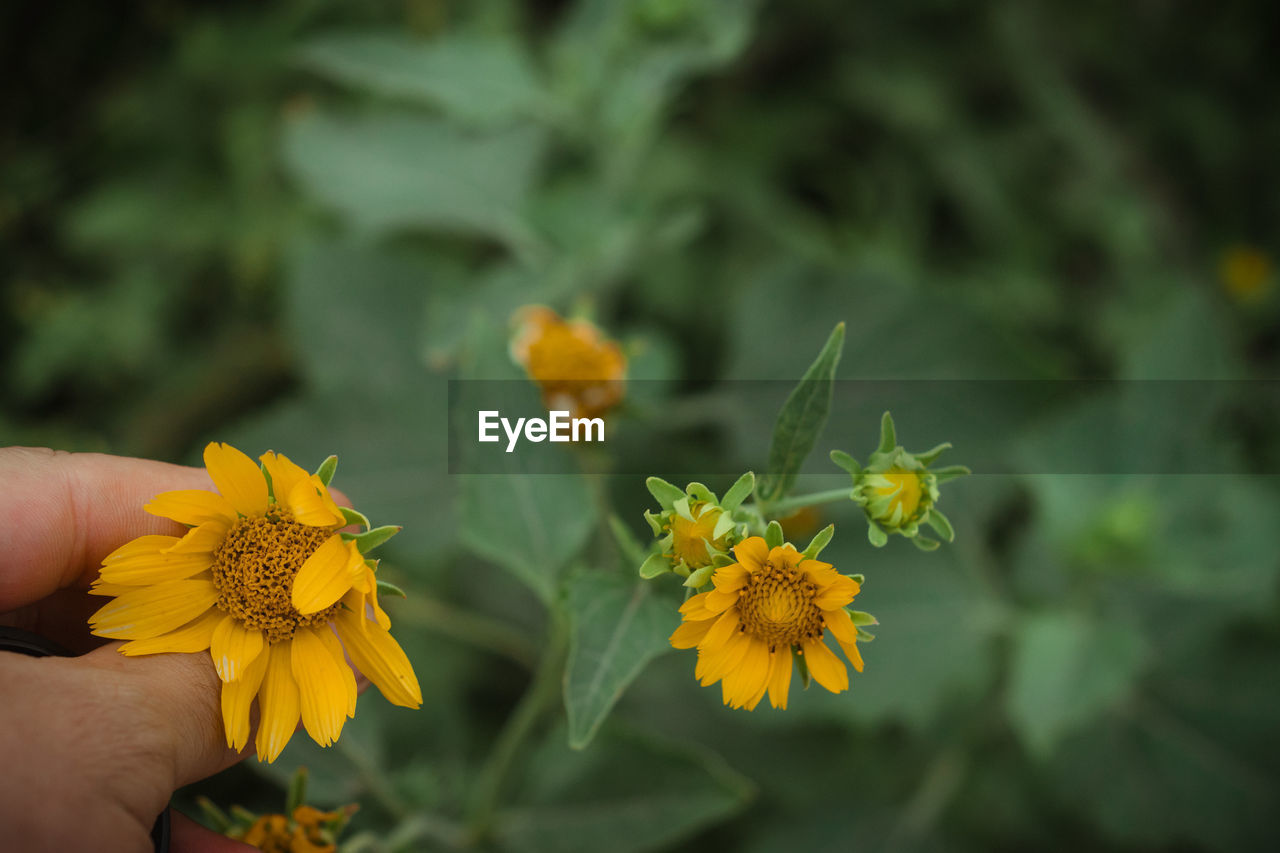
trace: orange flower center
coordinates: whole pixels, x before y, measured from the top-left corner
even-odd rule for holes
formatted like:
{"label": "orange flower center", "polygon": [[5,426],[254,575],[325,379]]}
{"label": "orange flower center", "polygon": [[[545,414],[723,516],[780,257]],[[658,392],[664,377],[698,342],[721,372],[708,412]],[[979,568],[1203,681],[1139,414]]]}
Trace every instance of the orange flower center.
{"label": "orange flower center", "polygon": [[268,642],[273,643],[290,638],[297,628],[327,621],[341,605],[337,604],[313,614],[302,615],[291,605],[292,582],[306,560],[333,534],[330,529],[307,526],[290,520],[257,517],[239,519],[231,528],[220,547],[215,551],[212,572],[218,592],[217,607],[235,618],[245,627],[262,631]]}
{"label": "orange flower center", "polygon": [[822,636],[823,626],[821,611],[814,603],[817,587],[804,572],[785,563],[766,561],[759,570],[750,573],[746,584],[739,593],[738,608],[742,630],[752,636],[768,643],[771,649],[785,648],[798,644],[803,640]]}

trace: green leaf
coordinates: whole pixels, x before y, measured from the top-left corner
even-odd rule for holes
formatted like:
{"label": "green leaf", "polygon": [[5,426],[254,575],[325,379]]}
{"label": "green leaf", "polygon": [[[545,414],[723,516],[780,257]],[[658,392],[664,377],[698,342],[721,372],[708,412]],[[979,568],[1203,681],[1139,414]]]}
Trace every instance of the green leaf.
{"label": "green leaf", "polygon": [[798,672],[799,678],[803,688],[807,690],[810,686],[812,679],[810,671],[807,665],[807,661],[803,654],[800,654],[793,651],[793,659]]}
{"label": "green leaf", "polygon": [[852,622],[857,627],[879,624],[878,620],[872,614],[861,611],[848,611]]}
{"label": "green leaf", "polygon": [[344,539],[354,540],[362,554],[366,554],[382,545],[402,530],[402,526],[390,525],[384,525],[356,535],[348,534],[343,534]]}
{"label": "green leaf", "polygon": [[1031,751],[1043,757],[1051,753],[1060,740],[1073,730],[1086,725],[1127,696],[1146,659],[1147,649],[1139,632],[1123,622],[1097,622],[1080,613],[1065,611],[1028,615],[1014,635],[1014,653],[1005,707],[1016,732]]}
{"label": "green leaf", "polygon": [[896,429],[891,413],[887,410],[882,417],[880,439],[877,452],[882,453],[887,453],[893,450],[897,446]]}
{"label": "green leaf", "polygon": [[868,521],[868,540],[874,547],[879,548],[884,547],[888,541],[888,535],[875,521]]}
{"label": "green leaf", "polygon": [[337,455],[329,455],[321,464],[315,473],[326,487],[329,485],[337,469],[338,459]]}
{"label": "green leaf", "polygon": [[939,541],[920,535],[910,537],[910,541],[919,549],[925,552],[931,552],[936,550],[940,545]]}
{"label": "green leaf", "polygon": [[385,112],[345,117],[318,112],[306,114],[286,124],[284,159],[292,174],[315,198],[339,211],[357,229],[372,234],[415,228],[491,237],[518,251],[526,251],[536,242],[521,216],[544,146],[544,134],[530,127],[519,127],[485,133],[466,133],[441,120],[423,116]]}
{"label": "green leaf", "polygon": [[676,608],[654,597],[652,585],[613,574],[592,572],[575,575],[568,583],[570,642],[564,680],[564,697],[568,722],[568,742],[574,750],[586,747],[624,691],[650,661],[671,648],[667,638],[680,621]]}
{"label": "green leaf", "polygon": [[407,594],[398,586],[387,581],[379,579],[376,583],[378,595],[407,599]]}
{"label": "green leaf", "polygon": [[943,452],[952,447],[951,442],[944,442],[921,454],[916,454],[917,461],[926,466],[931,465],[938,457]]}
{"label": "green leaf", "polygon": [[928,524],[944,539],[949,542],[954,541],[955,536],[953,528],[948,518],[944,515],[935,507],[930,509],[928,520]]}
{"label": "green leaf", "polygon": [[671,563],[669,559],[660,554],[650,554],[641,564],[639,568],[640,577],[647,579],[651,579],[672,571]]}
{"label": "green leaf", "polygon": [[738,478],[726,493],[719,504],[728,514],[736,510],[751,493],[755,486],[754,472],[748,471]]}
{"label": "green leaf", "polygon": [[971,470],[967,467],[962,465],[955,465],[938,468],[932,471],[935,476],[936,480],[939,484],[964,476],[971,474]]}
{"label": "green leaf", "polygon": [[808,559],[815,559],[827,545],[831,540],[834,535],[835,528],[834,524],[830,524],[825,528],[817,533],[803,551],[803,556]]}
{"label": "green leaf", "polygon": [[832,462],[856,478],[861,472],[861,466],[859,462],[849,454],[840,450],[832,450],[829,455]]}
{"label": "green leaf", "polygon": [[354,525],[362,526],[366,530],[371,529],[371,524],[368,518],[362,513],[350,507],[339,507],[347,526]]}
{"label": "green leaf", "polygon": [[533,115],[545,97],[531,65],[516,40],[497,36],[470,37],[452,34],[426,42],[395,33],[363,33],[325,36],[309,41],[300,52],[301,61],[309,68],[332,79],[384,95],[427,103],[465,121],[486,125]]}
{"label": "green leaf", "polygon": [[834,376],[843,346],[845,327],[843,322],[836,325],[818,356],[784,404],[775,425],[769,453],[768,473],[763,479],[760,493],[763,500],[775,500],[785,495],[791,488],[801,467],[825,425],[832,400]]}
{"label": "green leaf", "polygon": [[769,524],[766,529],[764,536],[766,544],[770,549],[781,546],[785,542],[784,533],[780,524],[777,520],[773,520]]}
{"label": "green leaf", "polygon": [[658,477],[652,476],[646,479],[646,487],[653,496],[666,511],[672,511],[675,502],[687,497],[685,491]]}
{"label": "green leaf", "polygon": [[713,563],[702,567],[690,573],[689,577],[684,581],[683,586],[693,589],[700,588],[709,582],[718,566]]}
{"label": "green leaf", "polygon": [[566,748],[563,731],[552,731],[545,747],[535,752],[528,763],[528,777],[522,786],[526,800],[495,815],[493,838],[498,850],[525,853],[632,853],[680,847],[680,843],[739,812],[754,794],[751,783],[724,763],[719,756],[693,743],[677,743],[655,737],[632,734],[611,726],[588,751]]}

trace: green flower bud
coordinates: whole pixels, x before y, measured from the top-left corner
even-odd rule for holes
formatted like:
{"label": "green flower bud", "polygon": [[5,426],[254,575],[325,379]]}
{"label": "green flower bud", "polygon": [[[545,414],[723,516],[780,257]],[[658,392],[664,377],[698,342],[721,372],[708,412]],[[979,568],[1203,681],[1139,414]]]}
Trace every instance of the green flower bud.
{"label": "green flower bud", "polygon": [[734,513],[753,487],[754,477],[749,471],[727,492],[723,501],[702,483],[691,483],[683,490],[659,478],[651,477],[645,483],[662,508],[658,513],[646,512],[645,517],[658,540],[657,547],[658,553],[647,560],[641,570],[642,577],[651,578],[670,571],[684,577],[705,583],[710,571],[701,571],[729,559],[728,551],[746,535],[746,522],[735,518]]}

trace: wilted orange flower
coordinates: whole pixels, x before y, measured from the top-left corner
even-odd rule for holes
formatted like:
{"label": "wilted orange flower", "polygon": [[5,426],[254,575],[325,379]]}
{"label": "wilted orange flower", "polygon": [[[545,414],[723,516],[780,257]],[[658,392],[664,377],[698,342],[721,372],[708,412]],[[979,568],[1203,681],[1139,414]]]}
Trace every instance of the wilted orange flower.
{"label": "wilted orange flower", "polygon": [[516,331],[511,343],[511,356],[541,388],[544,403],[549,410],[569,410],[574,417],[593,417],[601,415],[618,404],[624,396],[626,359],[617,343],[606,338],[597,327],[584,320],[566,321],[548,307],[535,305],[522,308],[515,314]]}
{"label": "wilted orange flower", "polygon": [[267,853],[334,853],[337,847],[331,827],[345,819],[344,812],[324,812],[307,805],[301,805],[293,810],[292,820],[281,814],[262,815],[243,833],[233,833],[232,837]]}
{"label": "wilted orange flower", "polygon": [[845,608],[861,589],[853,578],[837,573],[829,563],[807,559],[789,543],[770,549],[762,537],[748,538],[733,548],[739,562],[717,569],[711,578],[716,589],[693,596],[680,609],[685,619],[669,639],[674,648],[699,648],[695,675],[705,687],[721,681],[724,704],[753,710],[767,692],[774,707],[786,708],[794,654],[802,656],[813,679],[834,694],[849,688],[847,668],[823,641],[828,629],[858,672],[864,665],[857,647],[857,629]]}

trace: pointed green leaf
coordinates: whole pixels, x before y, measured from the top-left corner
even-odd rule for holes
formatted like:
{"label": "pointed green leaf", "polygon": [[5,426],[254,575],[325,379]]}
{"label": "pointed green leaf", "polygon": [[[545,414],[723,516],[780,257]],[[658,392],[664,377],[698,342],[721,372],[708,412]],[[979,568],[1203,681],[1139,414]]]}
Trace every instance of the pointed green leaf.
{"label": "pointed green leaf", "polygon": [[952,447],[951,442],[944,442],[923,453],[915,455],[917,460],[922,464],[926,466],[931,465],[938,457],[942,452]]}
{"label": "pointed green leaf", "polygon": [[877,548],[884,547],[888,541],[888,535],[880,526],[873,521],[868,521],[868,538],[871,544]]}
{"label": "pointed green leaf", "polygon": [[897,446],[896,429],[891,413],[887,410],[882,417],[880,441],[877,450],[880,453],[887,453],[893,450]]}
{"label": "pointed green leaf", "polygon": [[861,573],[855,573],[848,576],[850,577],[861,586],[861,585],[865,584],[865,576]]}
{"label": "pointed green leaf", "polygon": [[358,525],[363,527],[366,531],[371,528],[371,524],[368,518],[362,513],[354,509],[347,507],[339,507],[347,525]]}
{"label": "pointed green leaf", "polygon": [[391,525],[384,525],[357,535],[343,534],[344,539],[354,540],[362,554],[366,554],[383,544],[403,529],[401,526]]}
{"label": "pointed green leaf", "polygon": [[681,489],[658,477],[651,476],[646,479],[646,487],[652,495],[659,503],[665,511],[672,511],[674,502],[686,497],[686,493]]}
{"label": "pointed green leaf", "polygon": [[853,624],[857,627],[879,624],[877,619],[872,614],[861,611],[850,610],[848,613]]}
{"label": "pointed green leaf", "polygon": [[713,565],[707,565],[692,572],[684,582],[683,586],[695,589],[702,587],[710,581],[714,572],[717,567]]}
{"label": "pointed green leaf", "polygon": [[751,493],[755,486],[755,477],[753,472],[749,471],[738,478],[726,493],[720,504],[727,514],[737,509],[741,504]]}
{"label": "pointed green leaf", "polygon": [[856,478],[861,472],[861,466],[859,462],[849,454],[840,450],[832,450],[829,455],[833,463],[847,472],[852,476]]}
{"label": "pointed green leaf", "polygon": [[403,599],[407,599],[407,594],[398,586],[384,580],[378,579],[376,582],[378,596],[389,596]]}
{"label": "pointed green leaf", "polygon": [[639,576],[645,579],[651,579],[672,571],[672,567],[669,559],[659,554],[650,554],[641,564],[639,568]]}
{"label": "pointed green leaf", "polygon": [[803,551],[803,556],[808,559],[815,559],[832,539],[835,528],[834,524],[830,524],[825,528],[817,533]]}
{"label": "pointed green leaf", "polygon": [[834,377],[843,346],[845,327],[842,321],[834,329],[817,358],[806,372],[783,406],[775,425],[770,449],[767,475],[763,478],[760,493],[765,501],[780,499],[790,490],[802,465],[826,424],[832,398]]}
{"label": "pointed green leaf", "polygon": [[731,515],[727,512],[723,512],[718,519],[711,538],[717,540],[734,528],[735,523]]}
{"label": "pointed green leaf", "polygon": [[675,608],[654,596],[651,587],[614,574],[591,572],[577,575],[569,581],[568,596],[570,627],[570,643],[564,679],[564,697],[568,720],[568,738],[571,748],[582,749],[589,743],[625,689],[651,660],[671,648],[668,639],[679,620]]}
{"label": "pointed green leaf", "polygon": [[949,542],[954,541],[955,536],[953,528],[948,518],[935,507],[930,510],[927,522],[942,538]]}
{"label": "pointed green leaf", "polygon": [[329,485],[336,471],[338,460],[337,455],[330,455],[319,466],[315,473],[326,487]]}
{"label": "pointed green leaf", "polygon": [[773,520],[769,524],[766,529],[764,536],[766,544],[770,549],[781,546],[784,542],[784,534],[781,525],[777,520]]}
{"label": "pointed green leaf", "polygon": [[938,484],[940,484],[972,473],[968,467],[961,465],[941,467],[932,471]]}

